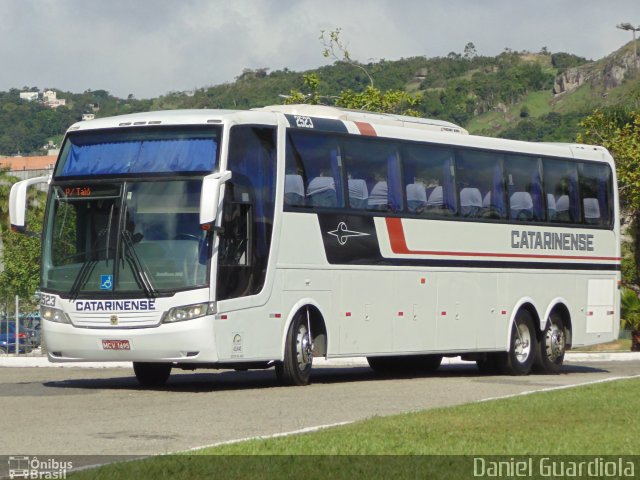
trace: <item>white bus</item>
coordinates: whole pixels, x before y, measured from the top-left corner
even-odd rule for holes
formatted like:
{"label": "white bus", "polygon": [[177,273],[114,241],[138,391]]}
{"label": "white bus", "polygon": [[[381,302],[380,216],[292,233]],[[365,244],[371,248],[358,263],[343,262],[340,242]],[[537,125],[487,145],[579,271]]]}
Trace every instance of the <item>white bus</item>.
{"label": "white bus", "polygon": [[300,386],[309,382],[313,357],[366,357],[374,370],[434,371],[446,355],[476,361],[480,370],[526,375],[535,367],[546,372],[559,372],[567,348],[614,340],[619,334],[620,235],[617,189],[613,160],[605,148],[582,145],[531,143],[473,136],[454,124],[439,121],[301,105],[268,107],[249,111],[204,110],[153,112],[79,122],[69,129],[52,177],[28,180],[13,187],[9,204],[14,230],[25,230],[26,187],[40,181],[50,182],[42,239],[41,315],[48,356],[51,362],[98,361],[132,361],[136,376],[143,385],[162,385],[173,368],[275,368],[280,383]]}

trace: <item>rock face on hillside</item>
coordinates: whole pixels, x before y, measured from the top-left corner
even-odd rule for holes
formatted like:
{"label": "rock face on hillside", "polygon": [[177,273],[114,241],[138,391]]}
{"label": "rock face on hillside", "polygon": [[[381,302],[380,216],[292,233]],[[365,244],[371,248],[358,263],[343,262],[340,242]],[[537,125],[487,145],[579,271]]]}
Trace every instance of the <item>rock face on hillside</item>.
{"label": "rock face on hillside", "polygon": [[603,81],[605,90],[611,89],[620,85],[629,71],[633,71],[636,67],[633,51],[631,51],[619,56],[611,56],[606,58],[607,62],[603,74]]}
{"label": "rock face on hillside", "polygon": [[553,88],[554,95],[559,95],[573,90],[588,82],[594,87],[599,87],[605,92],[618,86],[622,83],[627,73],[635,69],[634,55],[632,45],[631,47],[622,49],[595,63],[591,63],[568,69],[556,77]]}
{"label": "rock face on hillside", "polygon": [[579,87],[592,78],[592,73],[583,67],[574,67],[566,70],[555,78],[553,89],[553,94],[556,95],[571,91]]}

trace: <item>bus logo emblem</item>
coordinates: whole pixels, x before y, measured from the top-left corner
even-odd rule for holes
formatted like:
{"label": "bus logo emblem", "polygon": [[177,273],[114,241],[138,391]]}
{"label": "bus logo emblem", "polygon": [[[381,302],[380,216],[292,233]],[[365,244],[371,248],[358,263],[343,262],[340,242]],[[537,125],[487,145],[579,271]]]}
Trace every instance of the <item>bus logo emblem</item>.
{"label": "bus logo emblem", "polygon": [[111,325],[118,325],[118,316],[116,315],[111,315],[110,317],[110,321]]}
{"label": "bus logo emblem", "polygon": [[328,234],[336,237],[340,245],[345,245],[350,237],[368,236],[371,234],[354,231],[349,230],[345,222],[340,222],[336,230],[328,232]]}

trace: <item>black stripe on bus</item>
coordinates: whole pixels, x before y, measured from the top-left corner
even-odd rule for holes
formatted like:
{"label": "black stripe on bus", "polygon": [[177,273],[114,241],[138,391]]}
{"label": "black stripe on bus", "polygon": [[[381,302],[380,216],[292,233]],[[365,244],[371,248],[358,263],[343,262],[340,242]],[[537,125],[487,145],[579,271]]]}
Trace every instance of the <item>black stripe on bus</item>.
{"label": "black stripe on bus", "polygon": [[327,261],[333,265],[392,266],[496,269],[550,270],[579,271],[607,271],[614,272],[622,270],[619,262],[596,262],[574,261],[569,258],[565,261],[511,260],[488,260],[427,258],[383,257],[380,248],[373,217],[356,215],[337,215],[326,214],[317,216],[322,234],[323,245]]}
{"label": "black stripe on bus", "polygon": [[306,130],[318,130],[328,132],[342,133],[344,134],[349,133],[347,128],[343,121],[337,120],[313,117],[297,115],[285,114],[285,116],[291,128],[296,128]]}
{"label": "black stripe on bus", "polygon": [[[381,257],[378,259],[371,259],[367,261],[360,259],[350,262],[340,262],[340,264],[347,265],[388,266],[431,267],[494,269],[519,269],[581,271],[608,271],[613,272],[620,271],[622,267],[618,264],[584,263],[548,262],[524,262],[502,261],[470,260],[417,259],[397,258],[387,258]],[[331,264],[338,264],[330,261]]]}

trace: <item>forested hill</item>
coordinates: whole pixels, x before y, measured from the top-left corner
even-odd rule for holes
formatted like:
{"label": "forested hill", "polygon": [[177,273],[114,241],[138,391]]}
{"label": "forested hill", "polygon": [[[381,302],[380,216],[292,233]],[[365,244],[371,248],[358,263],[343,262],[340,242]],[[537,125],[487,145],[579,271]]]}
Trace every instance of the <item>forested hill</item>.
{"label": "forested hill", "polygon": [[[633,62],[633,47],[631,43],[603,59],[592,61],[566,53],[550,53],[545,49],[537,53],[506,51],[494,57],[478,56],[472,44],[468,44],[464,54],[451,53],[447,56],[434,58],[416,57],[398,60],[386,60],[359,66],[365,68],[377,88],[383,90],[391,89],[405,91],[420,98],[415,108],[422,116],[452,121],[465,127],[473,133],[543,141],[574,141],[580,119],[598,107],[636,104],[640,96],[640,78]],[[232,82],[198,89],[192,92],[172,92],[155,99],[116,98],[104,90],[90,90],[83,93],[75,93],[56,90],[57,98],[66,100],[66,105],[53,109],[40,102],[20,99],[20,92],[27,90],[38,91],[35,87],[0,92],[0,155],[41,154],[43,146],[50,141],[59,142],[66,128],[85,114],[93,114],[97,117],[151,110],[186,108],[234,108],[245,109],[283,102],[283,98],[293,90],[305,91],[303,74],[315,73],[320,81],[318,91],[324,103],[330,104],[344,90],[363,91],[371,82],[362,69],[346,62],[337,62],[308,72],[296,72],[286,69],[271,72],[267,69],[245,70]]]}

